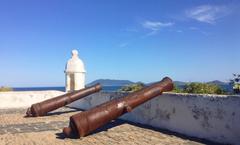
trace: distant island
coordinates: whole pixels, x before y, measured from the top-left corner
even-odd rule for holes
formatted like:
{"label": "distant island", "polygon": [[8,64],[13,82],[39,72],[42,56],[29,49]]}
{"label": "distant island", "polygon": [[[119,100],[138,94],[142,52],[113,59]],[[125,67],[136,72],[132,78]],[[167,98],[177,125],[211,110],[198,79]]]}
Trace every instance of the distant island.
{"label": "distant island", "polygon": [[120,80],[106,79],[100,79],[96,80],[86,85],[89,86],[99,83],[103,86],[123,86],[127,85],[134,84],[134,82],[127,80]]}

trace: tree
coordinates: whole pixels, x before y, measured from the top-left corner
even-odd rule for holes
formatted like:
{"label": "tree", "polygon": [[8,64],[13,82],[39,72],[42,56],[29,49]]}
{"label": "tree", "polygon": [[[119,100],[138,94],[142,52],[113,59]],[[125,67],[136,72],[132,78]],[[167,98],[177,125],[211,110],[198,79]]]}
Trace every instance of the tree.
{"label": "tree", "polygon": [[182,88],[181,90],[177,85],[174,84],[174,88],[173,88],[172,92],[179,93],[184,93]]}
{"label": "tree", "polygon": [[233,79],[230,80],[230,84],[232,85],[234,93],[239,94],[240,92],[240,74],[233,74]]}
{"label": "tree", "polygon": [[139,90],[145,87],[146,86],[142,83],[135,83],[137,84],[126,85],[128,86],[124,86],[118,91],[123,92],[134,92]]}
{"label": "tree", "polygon": [[13,91],[13,89],[9,87],[5,87],[3,86],[1,87],[0,88],[0,92]]}
{"label": "tree", "polygon": [[226,94],[226,92],[219,86],[211,84],[203,83],[190,83],[186,85],[183,90],[184,93],[202,94]]}

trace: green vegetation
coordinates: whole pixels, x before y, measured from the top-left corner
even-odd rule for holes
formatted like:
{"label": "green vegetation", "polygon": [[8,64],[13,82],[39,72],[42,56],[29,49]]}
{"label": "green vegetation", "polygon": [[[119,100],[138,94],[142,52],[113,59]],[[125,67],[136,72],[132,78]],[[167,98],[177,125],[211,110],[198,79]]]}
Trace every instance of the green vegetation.
{"label": "green vegetation", "polygon": [[[172,92],[179,93],[183,93],[200,94],[227,94],[227,93],[223,88],[218,85],[206,83],[198,83],[192,82],[194,83],[190,83],[183,85],[181,85],[181,87],[176,86],[178,85],[174,85],[174,88]],[[124,86],[120,89],[117,91],[124,92],[133,92],[137,91],[141,89],[146,86],[142,83],[135,83],[137,84],[133,84],[125,86]]]}
{"label": "green vegetation", "polygon": [[232,85],[234,93],[236,94],[240,94],[240,74],[233,74],[233,79],[230,80],[230,84]]}
{"label": "green vegetation", "polygon": [[188,93],[205,94],[225,94],[225,91],[218,86],[217,85],[202,83],[189,83],[191,84],[187,84],[184,89],[184,92]]}
{"label": "green vegetation", "polygon": [[184,89],[181,89],[174,84],[174,88],[173,88],[172,92],[179,93],[184,93],[183,90]]}
{"label": "green vegetation", "polygon": [[13,91],[13,89],[9,87],[5,87],[3,86],[1,87],[0,88],[0,92]]}
{"label": "green vegetation", "polygon": [[117,91],[124,92],[133,92],[137,91],[141,89],[145,86],[143,83],[135,83],[137,84],[133,84],[125,86],[124,86],[120,89]]}
{"label": "green vegetation", "polygon": [[175,86],[173,92],[180,93],[184,93],[201,94],[226,94],[226,92],[220,87],[216,85],[204,83],[190,83],[186,84],[183,88],[184,89],[181,89]]}

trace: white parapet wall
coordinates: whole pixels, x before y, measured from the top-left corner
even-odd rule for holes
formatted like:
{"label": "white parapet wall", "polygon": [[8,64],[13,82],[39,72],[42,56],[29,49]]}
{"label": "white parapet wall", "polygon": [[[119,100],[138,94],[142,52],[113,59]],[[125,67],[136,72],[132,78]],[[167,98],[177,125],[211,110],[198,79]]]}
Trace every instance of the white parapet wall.
{"label": "white parapet wall", "polygon": [[[158,128],[165,129],[187,135],[189,136],[207,139],[219,143],[234,144],[236,145],[240,143],[240,96],[212,95],[179,94],[171,93],[164,93],[164,94],[153,99],[143,104],[136,108],[130,113],[123,115],[121,119],[152,126]],[[32,104],[64,94],[66,92],[56,91],[14,91],[12,92],[0,92],[0,109],[13,108],[28,107]],[[113,92],[99,92],[84,98],[69,105],[69,106],[87,110],[105,102],[127,95],[128,94]]]}
{"label": "white parapet wall", "polygon": [[[164,93],[164,94],[153,99],[145,103],[133,110],[133,112],[127,114],[122,116],[121,119],[152,126],[158,128],[165,129],[183,134],[194,137],[202,138],[216,142],[220,143],[235,144],[235,145],[240,144],[240,96],[212,95],[179,94],[171,93]],[[110,100],[126,95],[127,94],[112,92],[99,92],[101,93],[96,93],[73,103],[69,106],[87,110],[95,106],[103,103]]]}
{"label": "white parapet wall", "polygon": [[63,94],[66,92],[56,91],[13,91],[9,92],[0,92],[0,109],[15,108],[24,108],[32,106],[30,105],[53,97],[55,97]]}

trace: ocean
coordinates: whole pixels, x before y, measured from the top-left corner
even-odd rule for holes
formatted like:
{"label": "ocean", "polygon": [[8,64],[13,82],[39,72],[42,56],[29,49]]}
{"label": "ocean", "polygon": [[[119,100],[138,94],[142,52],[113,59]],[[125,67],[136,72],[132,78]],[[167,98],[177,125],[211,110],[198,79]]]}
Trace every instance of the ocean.
{"label": "ocean", "polygon": [[[65,91],[65,87],[20,87],[18,88],[13,88],[14,91],[39,91],[52,90]],[[109,92],[113,92],[118,90],[123,86],[102,86],[102,91]]]}

